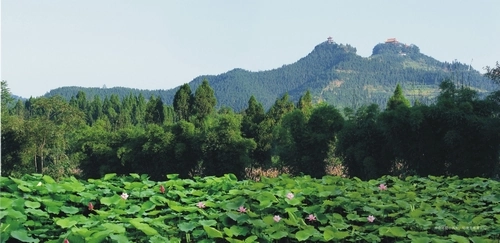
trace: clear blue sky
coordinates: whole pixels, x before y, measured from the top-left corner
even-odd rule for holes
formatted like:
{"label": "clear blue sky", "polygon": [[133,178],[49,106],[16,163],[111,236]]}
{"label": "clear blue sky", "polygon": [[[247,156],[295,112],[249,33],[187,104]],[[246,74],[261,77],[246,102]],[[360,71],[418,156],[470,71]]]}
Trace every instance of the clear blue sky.
{"label": "clear blue sky", "polygon": [[408,44],[415,44],[420,47],[421,52],[442,61],[457,61],[471,65],[482,73],[483,66],[493,66],[500,58],[500,0],[485,0],[463,1],[458,0],[362,1],[333,1],[329,0],[307,1],[264,0],[244,1],[185,1],[155,0],[142,1],[130,0],[1,0],[1,79],[7,81],[12,93],[23,97],[40,96],[52,89],[64,86],[107,87],[118,86],[145,89],[170,89],[189,82],[198,75],[219,74],[237,67],[253,71],[272,69],[292,63],[311,52],[315,46],[331,35],[337,43],[349,44],[357,48],[359,55],[366,57],[370,55],[373,47],[391,37]]}

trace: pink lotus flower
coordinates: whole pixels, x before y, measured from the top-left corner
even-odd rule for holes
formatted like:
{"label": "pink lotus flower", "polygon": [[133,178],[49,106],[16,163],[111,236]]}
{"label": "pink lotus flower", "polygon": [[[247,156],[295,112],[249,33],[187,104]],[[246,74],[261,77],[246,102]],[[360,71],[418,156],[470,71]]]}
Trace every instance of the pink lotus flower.
{"label": "pink lotus flower", "polygon": [[376,218],[372,215],[371,215],[367,217],[367,219],[371,224],[375,219]]}
{"label": "pink lotus flower", "polygon": [[160,192],[163,193],[165,192],[165,189],[163,185],[160,185]]}
{"label": "pink lotus flower", "polygon": [[316,221],[317,219],[315,218],[317,217],[312,214],[311,214],[305,219],[308,219],[310,221]]}
{"label": "pink lotus flower", "polygon": [[199,202],[195,205],[199,208],[204,208],[207,206],[203,203],[205,202]]}
{"label": "pink lotus flower", "polygon": [[275,222],[279,222],[281,219],[282,218],[278,215],[275,215],[273,218],[273,219]]}
{"label": "pink lotus flower", "polygon": [[378,188],[381,190],[387,190],[387,186],[384,184],[380,184]]}
{"label": "pink lotus flower", "polygon": [[121,198],[125,200],[130,196],[126,193],[124,191],[121,195]]}
{"label": "pink lotus flower", "polygon": [[285,196],[290,200],[294,198],[294,194],[293,193],[289,193]]}
{"label": "pink lotus flower", "polygon": [[246,213],[246,209],[247,210],[245,207],[241,206],[240,206],[238,210],[240,213]]}
{"label": "pink lotus flower", "polygon": [[92,203],[90,201],[88,204],[88,210],[93,211],[94,209],[94,207]]}
{"label": "pink lotus flower", "polygon": [[64,239],[63,243],[69,243],[69,240],[68,239]]}

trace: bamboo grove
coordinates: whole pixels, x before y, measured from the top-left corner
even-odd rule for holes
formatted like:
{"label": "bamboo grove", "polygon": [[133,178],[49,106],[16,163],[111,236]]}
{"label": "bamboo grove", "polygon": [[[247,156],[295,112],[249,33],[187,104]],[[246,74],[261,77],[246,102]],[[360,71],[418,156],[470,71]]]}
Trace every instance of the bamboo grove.
{"label": "bamboo grove", "polygon": [[[475,90],[465,87],[459,87],[449,80],[441,82],[439,96],[433,104],[410,103],[403,94],[402,88],[398,85],[384,110],[375,104],[363,106],[355,110],[346,108],[340,111],[333,105],[315,102],[308,91],[295,103],[290,100],[288,94],[284,94],[266,111],[252,95],[245,110],[236,112],[229,108],[216,109],[217,99],[206,79],[193,93],[186,83],[175,94],[172,106],[168,106],[158,97],[128,96],[120,100],[115,94],[102,100],[99,96],[89,97],[82,91],[68,101],[58,96],[33,98],[24,101],[12,99],[6,81],[2,81],[1,146],[1,175],[18,177],[27,173],[41,173],[60,178],[72,175],[81,178],[99,178],[108,173],[126,174],[131,173],[147,174],[154,180],[164,179],[167,174],[178,174],[183,178],[231,173],[243,180],[251,169],[274,169],[294,175],[306,174],[318,178],[326,174],[327,166],[338,165],[345,175],[365,179],[377,178],[383,175],[403,176],[408,175],[457,175],[461,177],[497,177],[500,172],[500,91],[494,92],[485,98],[480,98]],[[497,68],[489,71],[492,79],[498,81]]]}

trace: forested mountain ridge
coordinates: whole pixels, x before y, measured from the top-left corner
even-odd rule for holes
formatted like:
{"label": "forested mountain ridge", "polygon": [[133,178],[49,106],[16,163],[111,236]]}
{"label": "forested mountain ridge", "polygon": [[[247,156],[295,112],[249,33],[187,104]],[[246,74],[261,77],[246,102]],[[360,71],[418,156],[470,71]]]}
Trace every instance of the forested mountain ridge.
{"label": "forested mountain ridge", "polygon": [[[439,91],[438,85],[445,79],[451,79],[459,86],[464,85],[485,94],[499,88],[494,84],[468,65],[457,62],[441,62],[429,56],[422,54],[416,45],[408,45],[397,42],[381,43],[376,45],[371,56],[366,58],[356,54],[356,49],[350,45],[338,44],[331,41],[326,41],[316,46],[313,51],[293,64],[286,65],[272,70],[253,72],[238,68],[218,75],[203,75],[192,80],[189,84],[192,90],[196,89],[204,79],[208,80],[216,95],[218,107],[230,107],[237,111],[243,110],[247,105],[248,100],[252,94],[267,109],[274,103],[277,98],[288,92],[292,100],[297,101],[306,90],[310,90],[314,102],[322,101],[340,107],[349,107],[356,108],[364,104],[375,103],[384,107],[396,84],[400,83],[409,99],[413,102],[417,100],[423,103],[430,103]],[[112,94],[118,94],[121,99],[129,94],[136,95],[141,92],[147,99],[152,95],[159,97],[167,104],[171,105],[177,88],[166,90],[143,90],[124,88],[97,88],[63,87],[49,91],[45,96],[61,95],[68,100],[79,91],[85,92],[89,98],[98,95],[103,98]]]}

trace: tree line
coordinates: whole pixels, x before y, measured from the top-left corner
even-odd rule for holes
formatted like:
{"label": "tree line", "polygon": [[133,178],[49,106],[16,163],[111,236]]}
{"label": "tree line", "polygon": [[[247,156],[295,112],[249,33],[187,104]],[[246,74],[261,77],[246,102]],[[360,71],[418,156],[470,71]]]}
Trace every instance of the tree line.
{"label": "tree line", "polygon": [[[98,178],[107,173],[129,174],[134,173],[148,174],[152,179],[161,180],[168,174],[177,174],[184,178],[232,173],[242,180],[250,169],[260,168],[265,169],[273,168],[295,175],[306,174],[318,178],[327,173],[326,167],[333,165],[342,166],[346,175],[363,179],[371,179],[386,175],[439,175],[467,177],[495,177],[499,174],[500,144],[500,90],[481,98],[476,91],[466,87],[458,87],[450,80],[441,81],[439,94],[435,103],[426,104],[416,101],[412,104],[404,95],[402,87],[398,84],[383,110],[378,104],[364,105],[356,109],[346,108],[342,110],[325,103],[314,103],[310,91],[306,92],[294,103],[287,93],[277,99],[267,111],[255,97],[251,96],[244,111],[236,112],[226,106],[216,109],[217,99],[206,79],[193,92],[188,84],[181,86],[175,94],[173,105],[166,105],[160,97],[151,96],[147,99],[141,95],[129,95],[121,99],[114,95],[102,99],[97,95],[89,100],[82,91],[68,101],[59,96],[14,100],[11,96],[6,82],[2,80],[2,95],[1,176],[19,176],[26,173],[43,173],[58,178],[72,175],[81,178]],[[498,66],[488,71],[489,77],[498,83]]]}

